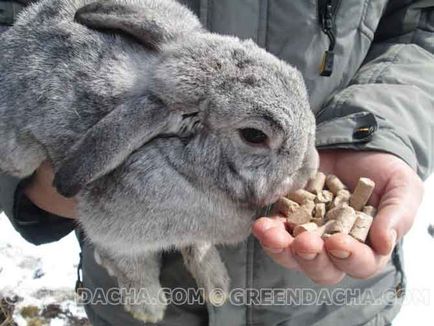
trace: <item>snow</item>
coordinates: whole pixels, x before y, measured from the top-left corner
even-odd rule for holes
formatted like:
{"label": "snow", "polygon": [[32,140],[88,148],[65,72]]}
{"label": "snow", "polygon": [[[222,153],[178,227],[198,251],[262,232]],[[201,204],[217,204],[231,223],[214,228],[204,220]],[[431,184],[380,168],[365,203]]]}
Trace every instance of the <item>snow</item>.
{"label": "snow", "polygon": [[[15,294],[23,297],[23,301],[18,303],[16,311],[26,305],[35,305],[40,307],[45,304],[62,302],[62,307],[68,307],[76,316],[84,316],[83,308],[75,306],[75,298],[74,289],[76,278],[76,266],[78,262],[79,252],[78,244],[73,233],[56,243],[38,246],[27,243],[12,227],[5,215],[0,215],[0,294],[4,296]],[[420,209],[414,226],[404,240],[405,266],[408,282],[408,293],[403,308],[394,322],[394,326],[423,325],[429,324],[433,319],[434,304],[432,298],[434,287],[434,260],[432,254],[434,247],[434,239],[428,235],[427,226],[434,223],[432,212],[434,211],[434,175],[425,182],[426,191],[423,204]],[[18,314],[14,314],[18,325],[26,325],[26,321]],[[58,318],[51,321],[50,326],[64,325],[64,321]],[[35,279],[35,271],[38,271],[40,277]]]}
{"label": "snow", "polygon": [[[83,308],[76,306],[74,289],[76,278],[76,268],[79,258],[79,247],[73,232],[57,243],[35,246],[27,242],[14,230],[6,216],[2,214],[0,218],[0,294],[5,297],[16,294],[24,299],[17,304],[14,317],[19,325],[26,325],[25,321],[18,313],[23,306],[34,305],[40,307],[52,303],[62,303],[62,308],[67,308],[75,315],[85,317]],[[51,326],[64,324],[63,320],[56,319],[51,322]],[[35,272],[39,274],[40,278],[35,278]]]}
{"label": "snow", "polygon": [[434,320],[434,254],[434,238],[429,235],[427,231],[427,226],[434,223],[434,218],[433,214],[434,208],[434,174],[425,183],[425,192],[424,199],[412,228],[404,239],[404,262],[407,279],[407,291],[409,295],[405,299],[403,307],[393,324],[395,326],[422,325],[432,325]]}

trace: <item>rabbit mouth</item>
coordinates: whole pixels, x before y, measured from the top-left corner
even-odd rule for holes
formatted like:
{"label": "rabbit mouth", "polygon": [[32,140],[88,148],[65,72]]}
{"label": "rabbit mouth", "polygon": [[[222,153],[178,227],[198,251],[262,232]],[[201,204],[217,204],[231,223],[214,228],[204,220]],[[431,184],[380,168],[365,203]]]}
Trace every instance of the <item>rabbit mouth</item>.
{"label": "rabbit mouth", "polygon": [[276,192],[273,193],[261,200],[261,207],[264,207],[273,204],[278,201],[279,198],[283,196],[286,196],[289,192],[293,190],[293,187],[285,187]]}
{"label": "rabbit mouth", "polygon": [[264,207],[272,204],[276,202],[280,197],[285,196],[292,191],[302,188],[305,186],[309,178],[317,169],[312,169],[303,167],[295,173],[287,177],[279,184],[273,188],[273,191],[259,200],[260,207]]}
{"label": "rabbit mouth", "polygon": [[275,193],[263,199],[259,200],[258,205],[260,207],[265,207],[269,205],[274,204],[280,197],[286,195],[283,193],[278,192],[280,193]]}
{"label": "rabbit mouth", "polygon": [[294,187],[293,182],[291,177],[287,177],[284,181],[279,184],[278,186],[274,187],[272,192],[267,194],[261,198],[258,198],[256,204],[260,207],[265,207],[274,203],[281,197],[284,196],[291,191],[293,187]]}

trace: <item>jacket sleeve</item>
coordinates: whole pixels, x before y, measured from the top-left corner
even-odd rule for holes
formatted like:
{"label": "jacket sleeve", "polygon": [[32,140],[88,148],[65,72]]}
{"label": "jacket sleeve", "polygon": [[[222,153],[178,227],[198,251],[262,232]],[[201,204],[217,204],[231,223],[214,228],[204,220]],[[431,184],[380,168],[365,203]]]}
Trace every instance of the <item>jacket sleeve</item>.
{"label": "jacket sleeve", "polygon": [[23,238],[32,243],[37,245],[57,241],[72,231],[76,225],[74,220],[61,217],[47,212],[34,205],[24,194],[23,189],[28,181],[28,179],[21,180],[17,178],[5,175],[0,175],[0,206],[3,211],[8,217],[15,229],[20,233]]}
{"label": "jacket sleeve", "polygon": [[[56,241],[63,237],[72,231],[76,226],[74,221],[54,215],[44,211],[33,204],[24,194],[23,188],[29,179],[22,180],[6,175],[0,174],[0,214],[2,210],[9,219],[16,230],[28,241],[36,245]],[[8,19],[12,22],[18,12],[17,11],[23,7],[17,4],[25,5],[29,4],[32,0],[16,0],[13,12],[4,12],[3,20]],[[0,34],[10,27],[0,24]]]}
{"label": "jacket sleeve", "polygon": [[361,150],[375,150],[389,152],[403,159],[423,178],[427,178],[433,169],[434,153],[434,6],[434,0],[405,1],[399,0],[390,0],[376,31],[375,38],[365,61],[348,87],[333,96],[317,115],[317,148],[349,148]]}

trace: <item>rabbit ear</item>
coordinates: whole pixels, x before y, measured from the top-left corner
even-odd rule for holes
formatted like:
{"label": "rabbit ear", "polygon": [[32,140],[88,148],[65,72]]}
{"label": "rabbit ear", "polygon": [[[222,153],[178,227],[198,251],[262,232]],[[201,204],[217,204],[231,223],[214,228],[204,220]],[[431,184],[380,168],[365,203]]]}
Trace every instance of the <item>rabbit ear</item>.
{"label": "rabbit ear", "polygon": [[75,15],[75,20],[79,23],[93,29],[124,34],[131,36],[148,48],[152,50],[158,50],[161,43],[173,37],[168,30],[158,24],[156,19],[154,10],[132,5],[122,4],[112,1],[101,1],[92,3],[78,9]]}

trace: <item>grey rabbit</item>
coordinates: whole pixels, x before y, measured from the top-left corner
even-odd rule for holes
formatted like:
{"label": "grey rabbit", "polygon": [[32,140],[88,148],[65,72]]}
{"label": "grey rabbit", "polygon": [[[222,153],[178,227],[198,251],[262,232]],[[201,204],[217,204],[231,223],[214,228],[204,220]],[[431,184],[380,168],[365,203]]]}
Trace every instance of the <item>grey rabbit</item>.
{"label": "grey rabbit", "polygon": [[146,289],[150,297],[157,299],[156,304],[140,301],[137,292],[124,290],[125,308],[142,321],[157,322],[163,318],[166,305],[159,281],[160,257],[163,250],[179,249],[189,270],[208,301],[217,302],[213,289],[222,289],[225,297],[229,290],[229,277],[215,245],[237,243],[246,238],[259,211],[290,190],[301,187],[317,169],[318,157],[314,144],[315,120],[308,103],[307,94],[301,74],[293,67],[271,55],[251,41],[209,33],[187,8],[172,0],[119,0],[91,2],[86,0],[44,0],[31,6],[21,14],[15,26],[0,36],[0,171],[22,178],[28,176],[47,158],[52,162],[56,174],[54,184],[64,196],[77,195],[79,222],[95,248],[97,260],[117,279],[121,289]]}

